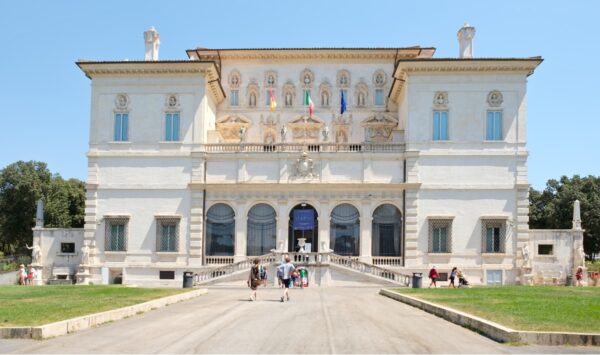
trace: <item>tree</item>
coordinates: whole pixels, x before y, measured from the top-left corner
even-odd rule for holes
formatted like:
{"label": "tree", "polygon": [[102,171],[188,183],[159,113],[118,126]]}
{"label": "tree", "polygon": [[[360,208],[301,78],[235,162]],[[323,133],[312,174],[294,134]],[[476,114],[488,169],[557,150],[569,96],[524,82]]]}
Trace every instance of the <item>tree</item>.
{"label": "tree", "polygon": [[44,216],[47,227],[83,227],[85,201],[85,184],[77,179],[64,180],[58,175],[53,176],[45,163],[33,161],[25,162],[19,161],[6,167],[0,171],[0,250],[6,253],[25,252],[25,243],[32,244],[32,229],[35,224],[36,201],[42,198],[46,205]]}
{"label": "tree", "polygon": [[573,205],[575,200],[579,200],[581,205],[582,228],[584,229],[584,251],[589,255],[600,252],[600,177],[588,176],[582,178],[576,175],[571,178],[564,176],[558,181],[553,179],[549,180],[543,193],[530,188],[530,227],[538,229],[572,229]]}

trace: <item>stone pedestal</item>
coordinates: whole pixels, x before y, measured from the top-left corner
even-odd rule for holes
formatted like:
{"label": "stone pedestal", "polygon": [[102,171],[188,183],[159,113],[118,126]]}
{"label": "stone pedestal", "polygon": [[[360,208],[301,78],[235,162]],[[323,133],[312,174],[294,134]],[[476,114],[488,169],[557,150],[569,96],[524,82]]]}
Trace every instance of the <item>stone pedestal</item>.
{"label": "stone pedestal", "polygon": [[80,265],[77,272],[76,277],[76,283],[79,284],[88,285],[90,282],[91,275],[90,273],[90,269],[89,265]]}
{"label": "stone pedestal", "polygon": [[43,271],[43,266],[39,264],[32,264],[32,267],[35,269],[36,273],[35,279],[33,281],[33,285],[42,285],[44,284]]}

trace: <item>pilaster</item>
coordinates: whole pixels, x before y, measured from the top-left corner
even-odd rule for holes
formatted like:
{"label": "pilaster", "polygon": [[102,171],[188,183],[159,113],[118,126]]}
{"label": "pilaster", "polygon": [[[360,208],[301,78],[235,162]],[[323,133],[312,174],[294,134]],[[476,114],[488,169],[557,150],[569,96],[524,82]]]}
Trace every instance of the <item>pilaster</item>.
{"label": "pilaster", "polygon": [[318,235],[319,245],[316,250],[312,250],[315,251],[324,252],[330,249],[330,209],[328,200],[320,200],[320,207],[318,219]]}
{"label": "pilaster", "polygon": [[405,258],[405,267],[417,266],[418,262],[418,231],[418,190],[406,190],[405,196],[405,214],[404,218],[405,228],[405,248],[404,252]]}
{"label": "pilaster", "polygon": [[372,263],[372,223],[371,204],[370,200],[368,201],[363,201],[361,206],[360,225],[360,249],[359,260],[368,263]]}
{"label": "pilaster", "polygon": [[234,254],[234,262],[242,261],[246,259],[247,250],[246,229],[247,224],[246,205],[246,200],[240,200],[236,202],[235,211],[235,231]]}
{"label": "pilaster", "polygon": [[288,237],[289,219],[289,215],[287,211],[287,200],[279,200],[277,207],[277,235],[276,250],[282,252],[288,252]]}

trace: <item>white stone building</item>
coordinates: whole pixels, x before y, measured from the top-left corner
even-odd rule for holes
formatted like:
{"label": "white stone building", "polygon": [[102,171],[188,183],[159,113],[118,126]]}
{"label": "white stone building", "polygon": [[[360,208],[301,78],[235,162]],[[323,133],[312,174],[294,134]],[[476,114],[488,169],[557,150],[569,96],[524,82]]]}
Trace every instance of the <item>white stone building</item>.
{"label": "white stone building", "polygon": [[[434,58],[435,48],[349,48],[187,49],[188,60],[158,61],[158,34],[152,29],[145,33],[146,61],[81,61],[76,63],[91,81],[91,113],[85,230],[75,247],[76,255],[84,243],[89,247],[89,263],[81,272],[87,281],[99,283],[120,275],[126,284],[180,284],[183,270],[196,271],[278,251],[296,252],[299,238],[306,238],[306,252],[333,253],[406,273],[425,272],[434,265],[444,273],[455,265],[463,269],[472,283],[508,284],[536,278],[535,262],[540,255],[562,279],[579,263],[580,230],[532,234],[528,228],[527,129],[527,80],[541,62],[542,58],[472,58],[473,27],[466,25],[459,30],[460,54],[459,58]],[[315,105],[312,115],[306,101],[307,92]],[[557,232],[569,235],[558,241],[552,241]],[[52,265],[45,265],[50,278]],[[343,94],[346,112],[341,112]],[[270,109],[273,97],[277,108]]]}

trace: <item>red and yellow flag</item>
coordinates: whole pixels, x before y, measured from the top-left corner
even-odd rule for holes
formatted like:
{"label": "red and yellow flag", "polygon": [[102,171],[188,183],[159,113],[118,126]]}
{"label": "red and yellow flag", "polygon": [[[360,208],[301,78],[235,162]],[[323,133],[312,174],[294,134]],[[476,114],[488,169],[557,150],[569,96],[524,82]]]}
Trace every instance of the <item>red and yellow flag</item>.
{"label": "red and yellow flag", "polygon": [[270,101],[270,112],[275,112],[277,106],[276,99],[274,93],[273,88],[271,88],[269,89]]}

